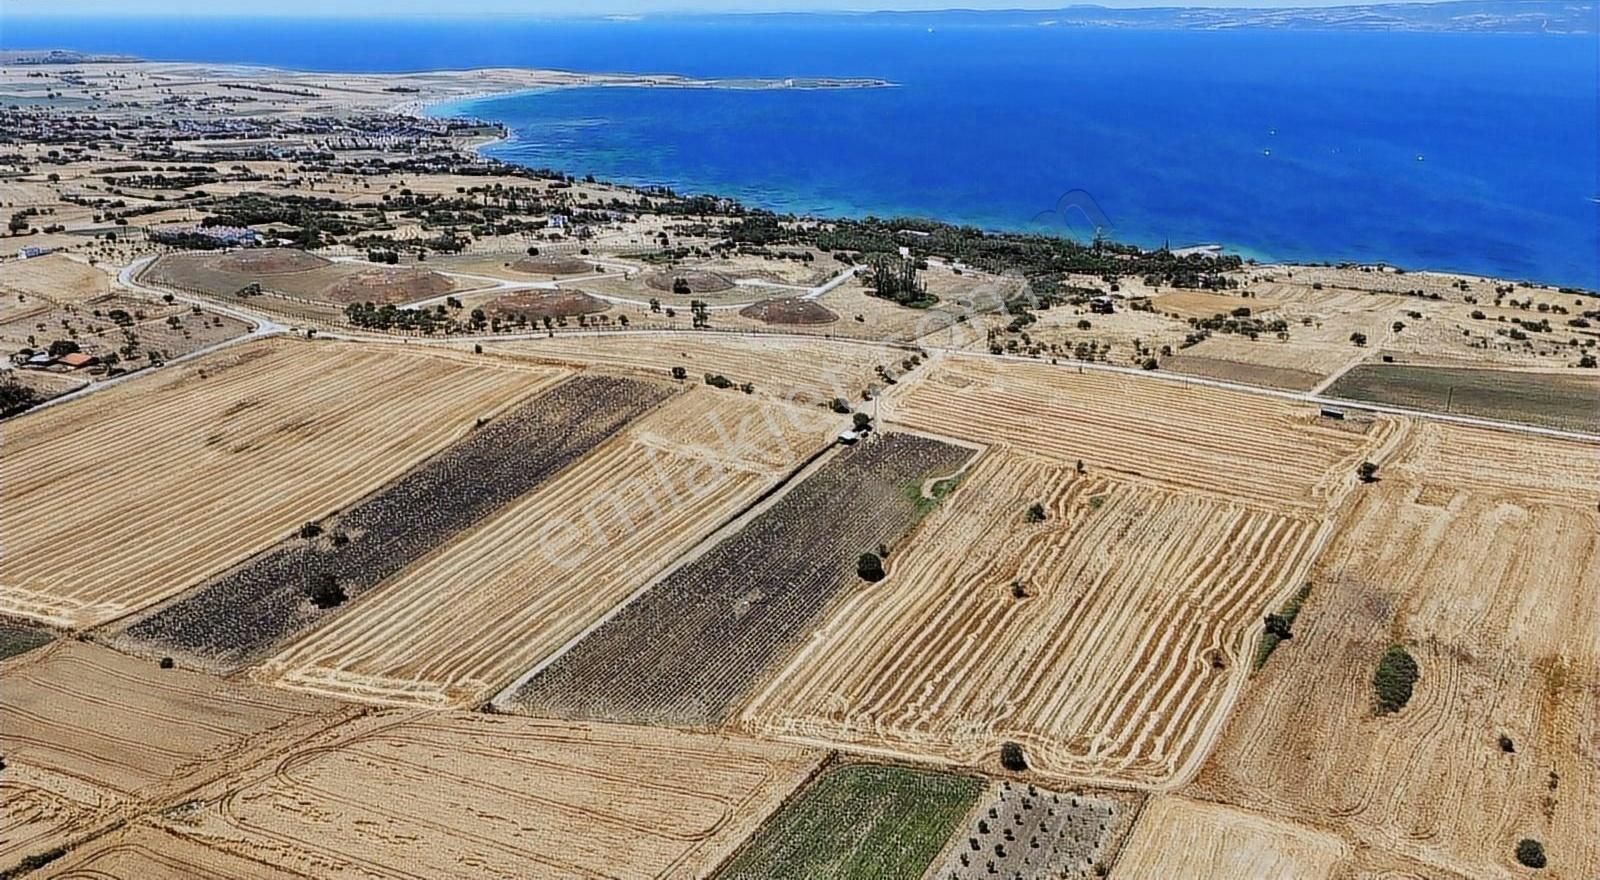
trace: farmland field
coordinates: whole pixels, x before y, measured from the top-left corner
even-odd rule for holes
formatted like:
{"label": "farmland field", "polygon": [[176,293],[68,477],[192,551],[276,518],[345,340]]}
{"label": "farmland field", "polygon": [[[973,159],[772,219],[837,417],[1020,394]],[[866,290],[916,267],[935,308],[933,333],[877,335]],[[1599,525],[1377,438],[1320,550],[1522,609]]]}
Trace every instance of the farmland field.
{"label": "farmland field", "polygon": [[[1159,796],[1146,806],[1110,875],[1113,880],[1146,880],[1152,878],[1247,878],[1251,880],[1327,880],[1348,876],[1350,849],[1336,837],[1263,816],[1174,796]],[[1407,874],[1384,874],[1398,878]]]}
{"label": "farmland field", "polygon": [[746,846],[717,876],[719,880],[806,880],[825,877],[840,880],[914,880],[922,874],[982,791],[981,779],[889,766],[849,764],[828,768],[750,840]]}
{"label": "farmland field", "polygon": [[[891,555],[885,581],[848,596],[741,713],[741,726],[765,734],[996,768],[1002,741],[1020,742],[1031,769],[1043,775],[1162,785],[1181,775],[1226,712],[1248,666],[1246,636],[1257,628],[1260,614],[1305,573],[1319,528],[1315,520],[1218,498],[1075,469],[1023,454],[990,451],[909,545]],[[1025,514],[1033,502],[1043,505],[1044,522],[1030,522]]]}
{"label": "farmland field", "polygon": [[[1511,859],[1521,838],[1541,839],[1550,859],[1544,877],[1592,878],[1600,874],[1600,846],[1593,831],[1600,808],[1600,650],[1593,635],[1600,630],[1600,525],[1592,492],[1600,482],[1600,459],[1592,446],[1435,424],[1422,424],[1375,485],[1367,486],[1312,576],[1317,585],[1296,620],[1294,638],[1280,645],[1241,701],[1191,793],[1328,832],[1363,850],[1392,854],[1441,873],[1472,877],[1525,876]],[[1390,645],[1403,645],[1415,659],[1420,673],[1408,703],[1392,715],[1375,713],[1374,669]]]}
{"label": "farmland field", "polygon": [[618,720],[655,720],[689,725],[724,721],[737,700],[814,625],[832,600],[864,586],[856,571],[858,554],[895,541],[918,515],[925,481],[957,471],[972,454],[968,449],[912,434],[889,433],[844,450],[822,464],[727,539],[671,573],[520,688],[509,700],[511,707],[538,714]]}
{"label": "farmland field", "polygon": [[629,368],[666,376],[673,366],[684,367],[689,381],[701,382],[705,373],[721,374],[736,384],[751,382],[757,395],[777,397],[799,403],[822,403],[839,396],[853,402],[861,400],[861,391],[875,379],[874,367],[898,365],[908,354],[902,349],[815,340],[744,338],[724,335],[688,337],[681,333],[631,334],[611,337],[565,337],[513,342],[485,343],[484,350],[560,365],[604,364],[609,368]]}
{"label": "farmland field", "polygon": [[317,629],[266,663],[257,674],[278,676],[283,684],[370,700],[432,703],[478,701],[566,643],[782,477],[804,457],[830,440],[836,418],[743,395],[703,388],[687,393],[641,420],[554,479],[403,574],[326,627]]}
{"label": "farmland field", "polygon": [[43,880],[82,880],[118,878],[136,878],[140,880],[192,880],[203,877],[209,880],[304,880],[305,876],[256,860],[230,854],[208,846],[196,839],[170,831],[153,822],[142,821],[97,838],[29,876]]}
{"label": "farmland field", "polygon": [[1289,511],[1324,512],[1330,500],[1352,482],[1357,464],[1388,438],[1393,424],[1380,420],[1365,430],[1354,424],[1334,425],[1318,419],[1313,407],[1256,395],[1125,376],[1075,371],[1070,367],[950,356],[884,399],[881,416],[905,425],[980,442],[1000,444],[1111,475],[1141,478],[1180,490],[1194,490]]}
{"label": "farmland field", "polygon": [[266,292],[342,306],[350,303],[403,304],[471,288],[424,266],[389,267],[357,262],[330,262],[302,252],[268,250],[245,254],[173,254],[159,258],[140,274],[141,282],[222,297],[232,297],[248,285],[257,284]]}
{"label": "farmland field", "polygon": [[155,663],[132,659],[99,646],[69,640],[13,658],[0,665],[0,752],[5,758],[0,815],[0,870],[99,826],[125,806],[157,803],[174,797],[237,767],[259,751],[320,730],[336,705],[307,696],[234,683],[194,673],[159,669]]}
{"label": "farmland field", "polygon": [[330,609],[318,608],[308,597],[308,586],[330,578],[352,600],[539,485],[672,394],[668,385],[599,375],[580,375],[520,403],[515,409],[484,424],[372,496],[323,524],[319,535],[293,537],[124,629],[122,644],[145,653],[183,653],[210,667],[235,669],[255,659],[280,640],[323,621]]}
{"label": "farmland field", "polygon": [[1363,364],[1342,375],[1325,393],[1330,396],[1418,409],[1429,409],[1575,431],[1600,432],[1600,377],[1592,372],[1567,371],[1563,373],[1380,364]]}
{"label": "farmland field", "polygon": [[35,649],[53,640],[53,634],[45,629],[0,621],[0,660]]}
{"label": "farmland field", "polygon": [[223,852],[257,859],[313,877],[560,878],[654,877],[691,879],[706,876],[796,788],[810,776],[823,756],[801,750],[720,736],[609,725],[579,725],[471,714],[390,713],[375,714],[217,786],[197,813],[170,827]]}
{"label": "farmland field", "polygon": [[[527,391],[560,378],[558,371],[511,364],[467,363],[457,356],[393,348],[269,341],[254,343],[0,424],[6,454],[0,464],[0,529],[6,552],[0,555],[0,612],[69,627],[98,624],[171,596],[280,540],[300,524],[351,502],[468,432],[476,418],[492,414]],[[404,394],[394,392],[403,376]]]}
{"label": "farmland field", "polygon": [[1143,797],[1127,792],[1097,791],[1091,793],[1047,791],[1021,781],[993,782],[965,828],[955,834],[938,869],[928,875],[931,880],[978,880],[992,876],[1086,880],[1103,875],[1104,867],[1114,861],[1138,813]]}

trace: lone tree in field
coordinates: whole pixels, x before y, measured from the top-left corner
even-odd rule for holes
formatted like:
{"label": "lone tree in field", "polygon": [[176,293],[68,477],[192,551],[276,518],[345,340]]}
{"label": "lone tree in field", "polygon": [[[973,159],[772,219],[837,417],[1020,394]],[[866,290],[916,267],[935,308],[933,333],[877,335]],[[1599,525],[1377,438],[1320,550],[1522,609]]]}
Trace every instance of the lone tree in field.
{"label": "lone tree in field", "polygon": [[1264,619],[1264,628],[1266,632],[1280,640],[1286,640],[1292,638],[1291,628],[1292,624],[1291,620],[1281,613],[1268,613]]}
{"label": "lone tree in field", "polygon": [[1367,483],[1376,482],[1377,478],[1376,476],[1379,468],[1376,463],[1369,461],[1363,461],[1358,468],[1358,475],[1362,482]]}
{"label": "lone tree in field", "polygon": [[1519,841],[1515,851],[1516,858],[1519,863],[1527,867],[1536,869],[1545,867],[1547,863],[1545,852],[1541,842],[1533,839],[1526,838]]}
{"label": "lone tree in field", "polygon": [[852,417],[854,429],[859,432],[867,430],[870,426],[871,422],[871,417],[863,412],[855,412]]}
{"label": "lone tree in field", "polygon": [[1044,521],[1047,517],[1045,509],[1041,503],[1035,502],[1028,509],[1026,513],[1026,520],[1031,523],[1036,523]]}
{"label": "lone tree in field", "polygon": [[859,555],[857,568],[859,576],[864,580],[870,582],[880,581],[885,575],[880,558],[877,554],[869,552]]}
{"label": "lone tree in field", "polygon": [[1021,772],[1027,770],[1028,766],[1020,744],[1013,741],[1007,741],[1002,744],[1000,754],[1000,764],[1007,770],[1014,772]]}
{"label": "lone tree in field", "polygon": [[303,539],[310,540],[320,535],[323,531],[321,526],[314,522],[307,522],[299,529],[299,536]]}
{"label": "lone tree in field", "polygon": [[1385,653],[1375,671],[1373,679],[1377,712],[1381,715],[1396,712],[1407,704],[1413,693],[1414,684],[1419,676],[1419,668],[1413,657],[1401,645],[1392,645]]}
{"label": "lone tree in field", "polygon": [[343,603],[348,597],[334,574],[327,572],[323,572],[313,577],[308,588],[308,597],[315,606],[322,609],[335,607]]}

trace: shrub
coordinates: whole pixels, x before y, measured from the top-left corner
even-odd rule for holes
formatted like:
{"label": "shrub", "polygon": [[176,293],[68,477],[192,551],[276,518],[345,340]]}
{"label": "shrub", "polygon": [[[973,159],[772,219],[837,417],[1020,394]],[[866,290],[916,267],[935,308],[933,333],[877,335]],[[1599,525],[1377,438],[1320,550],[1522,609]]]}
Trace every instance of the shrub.
{"label": "shrub", "polygon": [[844,414],[848,414],[853,411],[848,401],[841,397],[835,397],[829,406],[835,413]]}
{"label": "shrub", "polygon": [[853,425],[855,430],[860,431],[866,430],[870,427],[871,419],[866,413],[856,412],[853,416]]}
{"label": "shrub", "polygon": [[307,522],[299,529],[299,537],[306,540],[312,539],[320,535],[323,531],[321,526],[314,522]]}
{"label": "shrub", "polygon": [[158,665],[160,669],[171,669],[175,667],[175,662],[173,658],[169,656],[164,656],[159,661]]}
{"label": "shrub", "polygon": [[326,609],[338,606],[346,600],[347,596],[343,588],[339,583],[335,575],[328,572],[323,572],[313,578],[308,588],[308,597],[315,606],[321,609]]}
{"label": "shrub", "polygon": [[1367,335],[1358,331],[1350,334],[1349,340],[1356,346],[1365,346],[1367,342]]}
{"label": "shrub", "polygon": [[1408,703],[1412,695],[1415,682],[1419,675],[1419,668],[1413,657],[1401,645],[1392,645],[1385,653],[1372,676],[1378,714],[1388,714],[1398,711]]}
{"label": "shrub", "polygon": [[1281,642],[1292,638],[1292,627],[1311,590],[1311,583],[1306,583],[1275,613],[1268,613],[1263,620],[1264,632],[1262,640],[1258,645],[1254,663],[1254,669],[1260,669]]}
{"label": "shrub", "polygon": [[1045,509],[1041,503],[1035,502],[1026,510],[1026,520],[1031,523],[1036,523],[1044,521],[1047,517]]}
{"label": "shrub", "polygon": [[1515,752],[1515,748],[1513,740],[1506,734],[1503,733],[1498,736],[1498,746],[1504,752],[1509,754]]}
{"label": "shrub", "polygon": [[1519,841],[1515,851],[1516,858],[1519,863],[1527,867],[1536,869],[1545,867],[1547,863],[1545,852],[1541,842],[1533,839],[1526,838]]}
{"label": "shrub", "polygon": [[1002,744],[1000,752],[1000,763],[1004,769],[1014,772],[1026,771],[1028,767],[1021,745],[1013,741],[1007,741]]}
{"label": "shrub", "polygon": [[870,552],[859,555],[857,565],[858,575],[864,580],[870,582],[880,581],[885,575],[880,558],[877,554]]}
{"label": "shrub", "polygon": [[719,374],[712,374],[708,373],[703,377],[706,384],[719,389],[726,389],[732,387],[734,383],[725,377]]}
{"label": "shrub", "polygon": [[1371,483],[1376,481],[1376,475],[1378,471],[1378,465],[1370,461],[1365,461],[1358,467],[1358,475],[1361,481],[1365,483]]}

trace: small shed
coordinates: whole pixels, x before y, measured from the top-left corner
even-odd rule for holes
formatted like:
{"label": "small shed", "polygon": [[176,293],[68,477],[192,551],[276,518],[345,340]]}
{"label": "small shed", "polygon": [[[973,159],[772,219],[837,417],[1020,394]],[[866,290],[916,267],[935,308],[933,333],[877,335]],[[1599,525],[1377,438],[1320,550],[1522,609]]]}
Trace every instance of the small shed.
{"label": "small shed", "polygon": [[26,362],[26,366],[33,367],[47,367],[52,365],[56,362],[56,358],[47,352],[39,352],[29,357]]}
{"label": "small shed", "polygon": [[1334,407],[1325,405],[1320,408],[1320,415],[1325,418],[1340,420],[1344,420],[1346,415],[1344,410]]}

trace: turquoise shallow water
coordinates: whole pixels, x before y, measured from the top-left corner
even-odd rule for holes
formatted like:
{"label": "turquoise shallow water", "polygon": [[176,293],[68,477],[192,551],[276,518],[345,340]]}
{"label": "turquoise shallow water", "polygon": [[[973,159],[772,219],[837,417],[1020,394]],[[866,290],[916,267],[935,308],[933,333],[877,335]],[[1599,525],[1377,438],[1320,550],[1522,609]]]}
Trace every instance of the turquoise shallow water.
{"label": "turquoise shallow water", "polygon": [[392,70],[511,65],[732,77],[857,76],[893,80],[891,89],[790,91],[576,89],[475,101],[444,109],[506,122],[514,137],[486,151],[507,160],[629,182],[721,193],[773,209],[822,214],[916,214],[987,227],[1088,235],[1098,223],[1114,237],[1146,244],[1223,243],[1249,254],[1282,259],[1387,261],[1407,267],[1453,269],[1600,289],[1600,65],[1592,37],[1391,33],[1134,31],[974,25],[972,16],[952,20],[829,16],[804,18],[697,18],[610,22],[400,20],[381,22],[109,22],[69,27],[43,19],[9,21],[0,39],[7,47],[56,45],[165,58],[242,61],[331,70]]}

